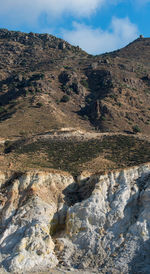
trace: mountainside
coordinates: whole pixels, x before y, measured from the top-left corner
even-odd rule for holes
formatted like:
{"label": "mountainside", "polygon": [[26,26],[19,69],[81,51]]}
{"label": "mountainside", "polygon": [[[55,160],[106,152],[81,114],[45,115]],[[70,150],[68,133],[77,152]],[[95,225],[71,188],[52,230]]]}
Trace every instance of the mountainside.
{"label": "mountainside", "polygon": [[0,29],[0,105],[0,131],[1,137],[21,135],[30,135],[34,133],[44,132],[54,129],[59,129],[62,127],[73,127],[91,131],[96,129],[101,132],[140,132],[149,134],[150,130],[150,110],[149,106],[150,88],[150,67],[149,63],[150,45],[150,38],[140,38],[121,50],[97,56],[88,55],[78,47],[74,47],[66,42],[51,35],[45,34],[26,33],[16,32]]}
{"label": "mountainside", "polygon": [[72,46],[67,42],[48,34],[23,33],[4,29],[0,29],[0,273],[43,273],[66,273],[91,274],[95,273],[114,274],[148,274],[150,267],[150,220],[149,216],[150,186],[150,108],[149,104],[150,94],[150,38],[139,38],[124,48],[110,53],[94,56],[88,54],[78,47]]}

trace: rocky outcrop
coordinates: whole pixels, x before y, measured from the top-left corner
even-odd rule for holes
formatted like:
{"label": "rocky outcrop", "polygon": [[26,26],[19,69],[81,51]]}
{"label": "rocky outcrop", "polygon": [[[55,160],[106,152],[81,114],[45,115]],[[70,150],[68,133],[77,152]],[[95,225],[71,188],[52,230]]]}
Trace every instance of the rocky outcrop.
{"label": "rocky outcrop", "polygon": [[[150,207],[149,203],[150,199],[150,165],[144,165],[146,166],[137,167],[100,176],[91,177],[88,181],[88,185],[94,185],[94,189],[89,198],[69,208],[67,213],[66,232],[69,238],[63,242],[66,244],[65,249],[64,256],[74,267],[83,268],[96,268],[103,273],[107,273],[107,271],[112,271],[109,273],[148,273],[150,257],[149,250],[150,228],[150,222],[149,213]],[[70,254],[68,254],[67,250],[71,250]]]}
{"label": "rocky outcrop", "polygon": [[[73,178],[69,176],[54,174],[35,172],[29,173],[20,175],[17,179],[12,180],[12,176],[9,177],[8,174],[1,175],[1,213],[0,217],[1,229],[0,239],[1,253],[1,264],[7,271],[14,272],[21,270],[27,271],[30,270],[35,270],[44,269],[48,267],[50,268],[57,265],[58,261],[54,251],[54,243],[50,235],[51,223],[55,223],[54,216],[58,223],[58,218],[57,214],[58,208],[62,208],[61,213],[65,215],[66,208],[62,206],[63,197],[62,190],[73,182]],[[6,179],[4,184],[4,175]]]}
{"label": "rocky outcrop", "polygon": [[[69,49],[73,48],[70,44],[63,40],[55,37],[52,35],[46,33],[44,34],[33,33],[33,32],[28,33],[24,33],[16,31],[9,31],[6,29],[0,29],[0,39],[8,39],[8,41],[18,42],[19,43],[25,45],[41,46],[46,44],[51,48],[57,49],[58,48],[63,50],[64,49]],[[79,48],[77,47],[73,47],[77,50],[79,50]]]}
{"label": "rocky outcrop", "polygon": [[37,271],[55,267],[56,265],[74,269],[85,269],[91,273],[95,272],[100,273],[149,273],[150,261],[149,245],[150,243],[150,219],[149,215],[150,209],[150,163],[145,165],[108,173],[103,175],[91,175],[85,173],[74,180],[69,174],[41,172],[29,172],[25,174],[15,174],[1,173],[0,177],[1,185],[1,194],[0,198],[1,202],[1,232],[0,236],[1,256],[1,266],[12,273],[19,271]]}
{"label": "rocky outcrop", "polygon": [[73,71],[72,72],[68,71],[62,71],[59,76],[59,80],[62,85],[62,89],[68,94],[71,94],[72,92],[79,95],[79,94],[81,95],[85,95],[85,89],[81,84],[79,80],[79,78],[77,74]]}

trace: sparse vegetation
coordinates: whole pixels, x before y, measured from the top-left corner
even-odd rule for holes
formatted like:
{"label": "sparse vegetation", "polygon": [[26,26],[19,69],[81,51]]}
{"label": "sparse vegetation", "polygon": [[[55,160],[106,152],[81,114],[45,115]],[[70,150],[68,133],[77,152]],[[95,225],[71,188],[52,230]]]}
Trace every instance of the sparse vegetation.
{"label": "sparse vegetation", "polygon": [[[59,169],[70,172],[75,175],[79,173],[82,168],[83,164],[88,167],[88,162],[93,160],[98,157],[105,155],[105,159],[106,159],[112,162],[114,168],[118,168],[130,166],[150,161],[150,145],[147,141],[143,141],[135,138],[135,137],[119,135],[120,136],[106,136],[101,140],[96,139],[87,141],[73,141],[69,140],[61,141],[50,141],[46,140],[33,142],[34,143],[27,144],[23,142],[18,145],[18,143],[7,143],[7,152],[11,152],[16,155],[16,159],[23,154],[29,155],[27,164],[26,162],[27,167],[43,167],[50,168]],[[41,153],[47,154],[47,161],[45,162],[44,158],[40,157]],[[39,156],[35,164],[35,155],[38,154]]]}
{"label": "sparse vegetation", "polygon": [[82,79],[80,83],[86,88],[88,89],[89,87],[88,81],[84,79]]}
{"label": "sparse vegetation", "polygon": [[106,118],[103,114],[101,117],[102,122],[103,121],[107,120],[106,119]]}
{"label": "sparse vegetation", "polygon": [[45,75],[42,73],[35,73],[35,75],[34,73],[30,79],[30,81],[41,80],[39,79],[44,79]]}
{"label": "sparse vegetation", "polygon": [[89,120],[89,117],[86,115],[85,116],[84,114],[83,119],[87,121]]}
{"label": "sparse vegetation", "polygon": [[0,107],[0,113],[1,113],[5,112],[5,108],[1,106]]}
{"label": "sparse vegetation", "polygon": [[39,102],[35,105],[39,108],[43,106],[43,103]]}
{"label": "sparse vegetation", "polygon": [[21,136],[26,137],[26,132],[25,131],[21,131],[19,132]]}
{"label": "sparse vegetation", "polygon": [[72,67],[65,65],[64,68],[70,70],[68,69],[72,69]]}
{"label": "sparse vegetation", "polygon": [[118,102],[117,104],[120,108],[122,106],[121,102]]}
{"label": "sparse vegetation", "polygon": [[134,133],[140,133],[141,131],[141,130],[138,125],[134,125],[132,128]]}
{"label": "sparse vegetation", "polygon": [[64,102],[65,103],[69,101],[70,99],[71,98],[67,95],[63,95],[62,99],[61,97],[61,102]]}

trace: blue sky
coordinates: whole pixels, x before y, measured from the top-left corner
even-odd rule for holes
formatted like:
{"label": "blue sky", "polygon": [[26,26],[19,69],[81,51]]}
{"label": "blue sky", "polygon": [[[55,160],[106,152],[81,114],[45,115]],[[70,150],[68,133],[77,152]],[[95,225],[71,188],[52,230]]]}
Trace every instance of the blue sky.
{"label": "blue sky", "polygon": [[79,45],[83,49],[92,54],[97,54],[114,50],[122,47],[137,38],[141,33],[146,37],[150,36],[149,30],[150,16],[150,0],[0,0],[1,7],[0,8],[0,28],[7,28],[10,30],[19,30],[25,32],[49,33],[62,38],[75,45]]}

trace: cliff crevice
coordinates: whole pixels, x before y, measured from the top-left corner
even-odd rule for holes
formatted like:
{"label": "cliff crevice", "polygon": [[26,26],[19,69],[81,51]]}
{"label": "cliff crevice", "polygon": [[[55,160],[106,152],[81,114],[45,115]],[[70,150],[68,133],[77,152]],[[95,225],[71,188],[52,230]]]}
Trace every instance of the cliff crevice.
{"label": "cliff crevice", "polygon": [[[56,267],[82,270],[91,271],[98,273],[108,273],[133,273],[139,269],[144,273],[148,273],[149,261],[149,254],[148,250],[150,235],[149,200],[150,202],[150,164],[142,165],[122,170],[114,171],[101,175],[96,175],[82,174],[75,179],[72,176],[66,173],[32,171],[17,175],[8,173],[0,173],[0,179],[1,187],[0,222],[1,228],[0,237],[1,255],[0,253],[1,270],[13,273],[20,272],[45,271]],[[139,262],[140,253],[144,261]]]}

